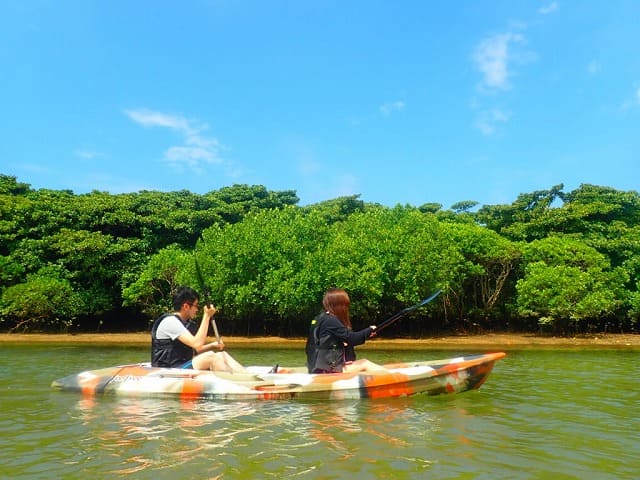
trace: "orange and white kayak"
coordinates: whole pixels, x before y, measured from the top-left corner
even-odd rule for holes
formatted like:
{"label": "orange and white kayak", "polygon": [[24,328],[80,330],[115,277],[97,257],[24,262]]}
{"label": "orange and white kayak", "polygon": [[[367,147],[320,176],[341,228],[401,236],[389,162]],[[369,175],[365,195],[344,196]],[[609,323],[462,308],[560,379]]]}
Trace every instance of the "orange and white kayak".
{"label": "orange and white kayak", "polygon": [[399,397],[420,394],[432,395],[462,392],[479,388],[485,381],[492,370],[496,361],[501,359],[507,354],[498,352],[438,360],[419,362],[386,364],[384,370],[372,372],[317,374],[309,374],[304,367],[279,369],[277,373],[271,373],[272,367],[248,367],[247,372],[237,373],[212,372],[188,369],[155,368],[146,363],[117,366],[83,372],[53,381],[52,388],[59,390],[80,392],[85,395],[115,394],[125,396],[174,396],[182,398],[202,398],[218,400],[277,399],[342,399]]}

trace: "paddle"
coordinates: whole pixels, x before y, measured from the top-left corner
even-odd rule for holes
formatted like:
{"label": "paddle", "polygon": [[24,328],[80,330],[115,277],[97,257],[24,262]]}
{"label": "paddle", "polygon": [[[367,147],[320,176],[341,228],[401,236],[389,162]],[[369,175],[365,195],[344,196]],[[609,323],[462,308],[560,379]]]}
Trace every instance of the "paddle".
{"label": "paddle", "polygon": [[[205,303],[207,306],[211,306],[212,304],[209,297],[210,291],[205,284],[204,280],[197,258],[194,253],[195,264],[196,268],[196,272]],[[211,322],[217,342],[220,346],[221,343],[221,337],[220,337],[216,322],[214,317],[212,315]]]}
{"label": "paddle", "polygon": [[376,334],[385,328],[391,325],[404,316],[420,307],[425,305],[435,299],[441,292],[441,290],[437,290],[436,292],[429,297],[414,305],[406,308],[390,317],[379,324],[375,330]]}

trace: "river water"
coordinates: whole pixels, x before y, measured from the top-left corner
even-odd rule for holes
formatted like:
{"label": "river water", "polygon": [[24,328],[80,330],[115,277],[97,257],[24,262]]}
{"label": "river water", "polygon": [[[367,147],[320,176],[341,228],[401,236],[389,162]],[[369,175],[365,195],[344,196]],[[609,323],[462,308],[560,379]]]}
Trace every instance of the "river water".
{"label": "river water", "polygon": [[[382,400],[357,400],[326,402],[280,401],[223,402],[104,397],[83,398],[80,394],[52,391],[51,380],[87,369],[147,360],[147,349],[136,347],[103,347],[40,345],[0,345],[0,478],[49,479],[119,478],[131,475],[135,479],[276,479],[283,478],[324,479],[418,479],[640,479],[640,350],[536,350],[508,351],[480,390],[453,395]],[[255,350],[230,348],[230,352],[245,365],[272,364],[302,364],[304,353],[288,349]],[[366,356],[375,361],[426,360],[482,351],[366,351]]]}

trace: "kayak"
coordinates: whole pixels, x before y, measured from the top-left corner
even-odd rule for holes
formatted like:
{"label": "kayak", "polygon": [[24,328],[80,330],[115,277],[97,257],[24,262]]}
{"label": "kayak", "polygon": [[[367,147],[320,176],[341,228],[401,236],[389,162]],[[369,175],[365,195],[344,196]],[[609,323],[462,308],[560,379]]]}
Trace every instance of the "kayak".
{"label": "kayak", "polygon": [[491,372],[496,361],[505,357],[506,353],[499,352],[428,361],[386,364],[384,370],[353,373],[308,374],[305,367],[287,368],[276,368],[260,366],[249,367],[242,373],[213,372],[201,370],[151,367],[149,363],[130,364],[86,371],[53,381],[51,387],[57,390],[78,392],[88,396],[107,394],[144,397],[173,396],[184,399],[200,398],[217,400],[326,399],[336,400],[345,399],[402,397],[417,394],[435,395],[457,393],[480,388]]}
{"label": "kayak", "polygon": [[219,400],[274,399],[342,399],[399,397],[420,394],[434,395],[450,393],[458,393],[479,388],[485,381],[492,370],[496,361],[504,357],[506,353],[499,352],[421,362],[385,364],[384,370],[353,373],[309,374],[305,367],[274,369],[270,367],[252,366],[242,373],[215,372],[187,369],[151,367],[149,363],[130,364],[86,371],[53,381],[52,389],[78,392],[88,396],[107,394],[144,397],[165,396],[174,396],[185,399],[203,398]]}

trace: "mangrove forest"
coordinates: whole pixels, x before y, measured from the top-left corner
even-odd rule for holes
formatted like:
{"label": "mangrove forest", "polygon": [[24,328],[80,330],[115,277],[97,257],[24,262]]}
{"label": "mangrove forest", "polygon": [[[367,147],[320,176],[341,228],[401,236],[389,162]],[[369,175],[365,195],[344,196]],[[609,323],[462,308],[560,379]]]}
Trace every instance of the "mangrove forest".
{"label": "mangrove forest", "polygon": [[385,331],[386,336],[413,337],[436,333],[545,332],[564,335],[592,332],[637,333],[640,329],[640,194],[587,183],[567,192],[562,184],[518,196],[511,204],[485,205],[466,199],[445,209],[439,204],[385,206],[364,202],[357,194],[302,207],[294,190],[271,191],[263,186],[235,185],[206,193],[146,191],[118,194],[96,191],[80,195],[68,190],[35,189],[13,176],[0,175],[0,330],[7,332],[105,332],[146,330],[159,314],[170,309],[172,291],[179,285],[191,285],[219,308],[218,323],[226,335],[305,337],[310,319],[320,311],[323,292],[330,287],[345,288],[351,297],[354,329],[378,322],[440,290],[442,295]]}

